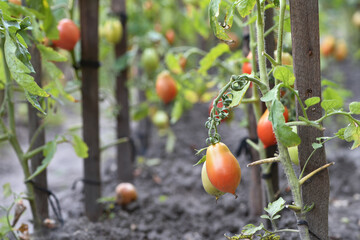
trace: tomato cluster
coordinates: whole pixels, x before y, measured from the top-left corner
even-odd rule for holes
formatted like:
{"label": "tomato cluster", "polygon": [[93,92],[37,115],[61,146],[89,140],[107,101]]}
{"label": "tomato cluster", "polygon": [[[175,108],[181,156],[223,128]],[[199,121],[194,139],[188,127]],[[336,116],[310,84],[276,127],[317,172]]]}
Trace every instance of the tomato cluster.
{"label": "tomato cluster", "polygon": [[[261,117],[258,122],[257,129],[257,133],[259,138],[262,142],[264,146],[264,148],[266,148],[270,146],[275,145],[277,142],[275,135],[273,131],[272,123],[271,122],[268,118],[269,116],[269,112],[267,108],[266,110]],[[288,120],[288,110],[285,106],[285,109],[283,115],[286,123]]]}
{"label": "tomato cluster", "polygon": [[202,180],[204,188],[209,194],[213,195],[217,198],[226,193],[230,193],[235,195],[236,189],[240,183],[241,179],[241,169],[239,164],[237,160],[224,143],[220,142],[209,146],[206,153],[206,161],[204,164],[202,171]]}

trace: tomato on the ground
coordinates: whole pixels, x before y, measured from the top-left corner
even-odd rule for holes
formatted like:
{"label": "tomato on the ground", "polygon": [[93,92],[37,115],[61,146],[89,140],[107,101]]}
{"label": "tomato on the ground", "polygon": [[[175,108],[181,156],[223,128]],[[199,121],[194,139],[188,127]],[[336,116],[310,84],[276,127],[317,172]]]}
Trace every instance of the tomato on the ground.
{"label": "tomato on the ground", "polygon": [[118,184],[115,190],[116,194],[116,203],[120,205],[126,205],[136,200],[137,198],[137,193],[136,189],[134,185],[130,183],[121,183],[119,184]]}

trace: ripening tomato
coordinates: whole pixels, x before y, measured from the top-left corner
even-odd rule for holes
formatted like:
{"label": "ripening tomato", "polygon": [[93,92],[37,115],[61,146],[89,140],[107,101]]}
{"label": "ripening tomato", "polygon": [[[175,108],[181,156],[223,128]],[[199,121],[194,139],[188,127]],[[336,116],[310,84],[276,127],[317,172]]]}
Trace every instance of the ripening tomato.
{"label": "ripening tomato", "polygon": [[177,88],[176,83],[173,77],[166,71],[164,71],[158,75],[156,82],[156,92],[157,94],[160,98],[166,104],[170,102],[176,97],[177,93]]}
{"label": "ripening tomato", "polygon": [[115,190],[116,194],[116,203],[120,205],[126,205],[136,200],[137,198],[137,193],[136,189],[134,185],[130,183],[121,183],[119,184],[118,184]]}
{"label": "ripening tomato", "polygon": [[323,56],[327,57],[331,55],[334,51],[335,47],[335,38],[332,36],[326,36],[321,43],[320,47],[320,51]]}
{"label": "ripening tomato", "polygon": [[[210,102],[208,110],[209,114],[210,117],[210,114],[213,108],[213,103],[217,96],[215,96]],[[223,108],[223,104],[222,99],[221,97],[217,104],[218,109],[219,108]],[[229,113],[228,117],[225,118],[220,121],[223,122],[227,120],[228,119],[230,114]],[[228,113],[228,110],[224,110],[225,113]],[[216,110],[215,113],[216,116],[218,114]],[[220,117],[215,117],[218,118]]]}
{"label": "ripening tomato", "polygon": [[103,34],[109,43],[115,44],[119,43],[122,37],[123,33],[123,28],[121,23],[119,19],[114,18],[106,21],[102,30],[103,32]]}
{"label": "ripening tomato", "polygon": [[251,74],[252,70],[252,66],[250,62],[244,62],[242,66],[242,72],[247,74]]}
{"label": "ripening tomato", "polygon": [[165,36],[170,45],[172,45],[174,43],[175,39],[175,31],[172,29],[170,29],[166,31]]}
{"label": "ripening tomato", "polygon": [[211,145],[207,148],[206,157],[206,169],[208,177],[212,185],[217,189],[222,192],[228,193],[235,194],[236,189],[240,183],[241,177],[241,169],[239,164],[237,160],[224,143],[218,142],[217,144]]}
{"label": "ripening tomato", "polygon": [[207,193],[216,197],[217,200],[220,196],[221,196],[225,194],[226,193],[222,192],[214,187],[211,183],[208,177],[206,167],[206,163],[204,163],[202,169],[201,176],[202,182],[204,189]]}
{"label": "ripening tomato", "polygon": [[159,64],[159,57],[155,49],[153,48],[149,48],[145,49],[141,57],[141,62],[146,72],[149,73],[154,72],[157,68]]}
{"label": "ripening tomato", "polygon": [[21,0],[9,0],[10,3],[17,5],[22,5]]}
{"label": "ripening tomato", "polygon": [[[259,120],[257,126],[257,133],[259,138],[262,142],[265,148],[276,144],[277,142],[273,129],[271,121],[268,119],[269,115],[269,112],[267,108]],[[288,111],[286,107],[285,108],[283,115],[286,123],[288,120]]]}
{"label": "ripening tomato", "polygon": [[339,40],[336,45],[335,48],[334,52],[334,56],[337,61],[342,61],[347,57],[348,51],[347,45],[345,41],[343,40]]}
{"label": "ripening tomato", "polygon": [[64,19],[60,20],[57,26],[57,28],[59,32],[59,39],[55,40],[52,40],[54,46],[71,51],[72,50],[73,50],[77,42],[79,41],[80,37],[80,31],[76,24],[70,19]]}

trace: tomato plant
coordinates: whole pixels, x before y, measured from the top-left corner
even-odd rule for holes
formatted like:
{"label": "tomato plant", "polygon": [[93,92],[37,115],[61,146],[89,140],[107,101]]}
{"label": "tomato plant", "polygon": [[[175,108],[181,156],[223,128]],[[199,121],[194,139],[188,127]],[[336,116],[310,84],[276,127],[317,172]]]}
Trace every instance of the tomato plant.
{"label": "tomato plant", "polygon": [[222,192],[230,193],[235,195],[236,189],[240,183],[241,177],[241,169],[239,164],[237,160],[224,143],[218,142],[208,147],[206,153],[206,171],[209,179],[212,185],[217,189]]}
{"label": "tomato plant", "polygon": [[76,24],[70,19],[63,19],[58,22],[57,28],[59,32],[59,38],[57,39],[52,40],[54,46],[71,51],[73,50],[77,42],[79,41],[80,37],[80,31]]}
{"label": "tomato plant", "polygon": [[[229,114],[229,110],[225,109],[224,112],[227,116],[221,119],[221,122],[223,122],[227,120],[229,120],[232,118],[229,118],[231,114],[231,111]],[[213,108],[213,103],[216,98],[215,96],[210,103],[208,109],[208,111],[209,115],[210,115]],[[217,104],[217,108],[223,109],[222,108],[224,107],[223,102],[223,101],[221,98]],[[219,114],[216,110],[215,113],[215,115],[218,115]],[[215,117],[218,119],[219,119],[219,116]]]}
{"label": "tomato plant", "polygon": [[[267,108],[259,120],[257,126],[257,133],[259,138],[262,142],[264,144],[264,148],[266,148],[270,146],[275,145],[277,142],[273,129],[273,127],[271,121],[267,118],[269,118],[269,112]],[[285,106],[285,110],[283,114],[286,123],[288,120],[288,111],[286,107]]]}
{"label": "tomato plant", "polygon": [[156,83],[156,92],[157,94],[164,103],[167,104],[174,100],[177,94],[177,88],[176,83],[174,79],[169,73],[170,72],[162,72],[157,76]]}

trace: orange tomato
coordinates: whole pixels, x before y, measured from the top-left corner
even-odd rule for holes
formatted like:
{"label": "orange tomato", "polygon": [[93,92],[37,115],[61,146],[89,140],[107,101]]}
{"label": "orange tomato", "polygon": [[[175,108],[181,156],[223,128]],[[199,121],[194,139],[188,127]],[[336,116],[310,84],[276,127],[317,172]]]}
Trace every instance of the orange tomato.
{"label": "orange tomato", "polygon": [[348,50],[346,42],[343,40],[339,40],[335,47],[334,56],[337,61],[342,61],[346,58],[348,54]]}
{"label": "orange tomato", "polygon": [[321,43],[320,47],[320,51],[323,56],[327,57],[331,55],[334,51],[335,45],[335,38],[332,36],[326,36]]}
{"label": "orange tomato", "polygon": [[[276,144],[277,142],[273,129],[271,121],[268,119],[269,115],[269,112],[267,108],[259,120],[257,126],[257,133],[259,138],[262,142],[265,148]],[[285,106],[285,109],[283,115],[286,123],[288,120],[288,110]]]}
{"label": "orange tomato", "polygon": [[72,50],[73,50],[77,42],[79,41],[80,37],[80,31],[76,24],[70,19],[63,19],[59,21],[57,28],[59,32],[59,39],[55,40],[52,40],[54,46],[71,51]]}
{"label": "orange tomato", "polygon": [[173,77],[167,72],[163,72],[159,74],[156,81],[156,92],[157,94],[160,98],[166,104],[170,102],[176,97],[177,93],[177,88],[176,83]]}
{"label": "orange tomato", "polygon": [[135,201],[137,198],[137,193],[136,189],[133,184],[129,183],[120,183],[116,188],[115,190],[116,194],[116,203],[120,205],[126,205],[133,201]]}
{"label": "orange tomato", "polygon": [[242,66],[242,72],[247,74],[251,74],[252,70],[252,66],[250,62],[244,62]]}
{"label": "orange tomato", "polygon": [[175,39],[175,31],[172,29],[170,29],[166,31],[165,36],[170,45],[172,45],[174,43]]}
{"label": "orange tomato", "polygon": [[240,183],[241,179],[241,169],[239,164],[237,160],[224,143],[218,142],[217,144],[211,145],[207,148],[206,157],[206,169],[208,177],[212,185],[217,189],[222,192],[228,193],[235,194],[236,189]]}

